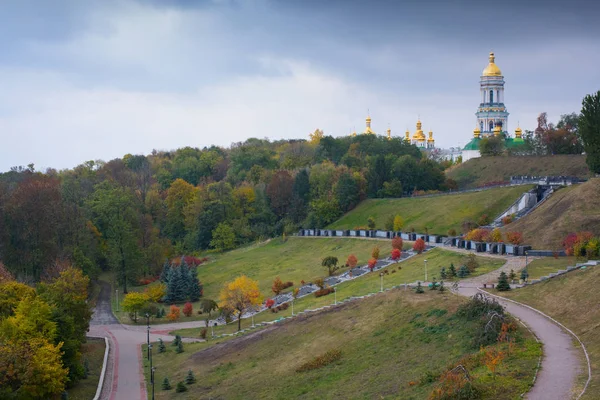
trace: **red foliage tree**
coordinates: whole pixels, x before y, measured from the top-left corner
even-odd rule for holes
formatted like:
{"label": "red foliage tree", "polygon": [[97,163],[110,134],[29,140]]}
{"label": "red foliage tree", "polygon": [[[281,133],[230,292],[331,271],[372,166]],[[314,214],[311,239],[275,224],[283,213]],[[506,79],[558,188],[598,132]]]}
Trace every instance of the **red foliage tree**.
{"label": "red foliage tree", "polygon": [[286,214],[291,203],[293,192],[294,178],[286,171],[278,171],[273,175],[269,184],[266,189],[266,193],[269,198],[272,208],[277,215],[282,216]]}
{"label": "red foliage tree", "polygon": [[424,251],[426,246],[424,240],[420,238],[416,240],[413,246],[413,250],[420,254]]}
{"label": "red foliage tree", "polygon": [[183,314],[188,317],[190,317],[191,316],[193,312],[193,308],[192,303],[188,302],[186,302],[182,310]]}
{"label": "red foliage tree", "polygon": [[368,267],[370,270],[372,272],[377,263],[377,259],[373,258],[371,258],[368,262]]}
{"label": "red foliage tree", "polygon": [[508,242],[514,245],[519,245],[521,244],[523,240],[523,236],[521,232],[509,232],[506,234],[506,238]]}
{"label": "red foliage tree", "polygon": [[398,249],[394,248],[391,253],[391,256],[392,260],[397,261],[400,259],[401,255],[401,251]]}
{"label": "red foliage tree", "polygon": [[265,306],[270,309],[275,303],[276,302],[272,299],[267,299],[265,303]]}
{"label": "red foliage tree", "polygon": [[346,264],[351,268],[355,268],[358,262],[358,261],[357,257],[353,254],[352,254],[350,255],[349,255]]}
{"label": "red foliage tree", "polygon": [[403,239],[400,237],[396,237],[392,239],[392,248],[395,249],[402,251],[403,247]]}
{"label": "red foliage tree", "polygon": [[276,277],[272,285],[272,290],[275,295],[279,295],[282,290],[284,290],[285,286],[283,282],[281,281],[280,277]]}

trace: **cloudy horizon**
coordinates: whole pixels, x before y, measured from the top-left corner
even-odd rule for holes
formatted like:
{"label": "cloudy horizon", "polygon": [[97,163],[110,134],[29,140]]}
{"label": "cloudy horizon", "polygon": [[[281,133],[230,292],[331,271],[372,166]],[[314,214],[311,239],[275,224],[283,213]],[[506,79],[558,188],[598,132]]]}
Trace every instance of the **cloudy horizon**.
{"label": "cloudy horizon", "polygon": [[487,5],[471,2],[312,1],[222,0],[196,2],[128,1],[53,2],[29,1],[6,3],[0,16],[0,39],[4,50],[0,55],[0,129],[3,138],[0,153],[0,171],[34,162],[37,168],[71,168],[87,160],[108,160],[128,154],[149,154],[153,149],[168,150],[183,147],[226,146],[253,137],[277,139],[305,138],[317,128],[332,136],[341,136],[363,131],[368,109],[374,130],[381,135],[390,127],[394,136],[403,136],[406,129],[414,133],[416,120],[420,117],[424,130],[433,130],[437,147],[463,146],[472,136],[479,99],[479,77],[492,50],[505,78],[505,103],[510,114],[508,128],[512,133],[519,122],[522,129],[534,130],[538,113],[546,111],[553,122],[563,114],[579,111],[584,95],[600,90],[600,29],[594,20],[600,7],[590,2],[515,2]]}

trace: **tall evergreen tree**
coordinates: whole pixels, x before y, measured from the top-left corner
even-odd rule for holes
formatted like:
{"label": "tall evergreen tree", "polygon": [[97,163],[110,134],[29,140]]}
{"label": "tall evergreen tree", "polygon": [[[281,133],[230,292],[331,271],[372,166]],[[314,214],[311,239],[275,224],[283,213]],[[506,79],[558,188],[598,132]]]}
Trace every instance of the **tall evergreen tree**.
{"label": "tall evergreen tree", "polygon": [[182,296],[179,301],[183,301],[188,298],[191,285],[191,277],[188,265],[184,260],[185,256],[181,256],[181,262],[179,270],[181,283],[182,287]]}
{"label": "tall evergreen tree", "polygon": [[165,262],[163,266],[163,269],[160,276],[160,281],[166,284],[168,284],[169,273],[171,266],[169,261],[167,260],[165,260]]}
{"label": "tall evergreen tree", "polygon": [[167,293],[165,297],[165,302],[170,303],[182,302],[185,298],[184,285],[182,281],[182,275],[180,272],[181,267],[172,266],[170,269],[168,282],[167,289]]}
{"label": "tall evergreen tree", "polygon": [[189,296],[189,300],[193,302],[198,301],[202,295],[202,286],[199,281],[198,279],[197,272],[196,268],[193,268],[190,272],[190,281]]}
{"label": "tall evergreen tree", "polygon": [[508,281],[508,278],[505,272],[501,272],[498,281],[497,286],[497,290],[500,291],[507,291],[511,289],[510,285]]}
{"label": "tall evergreen tree", "polygon": [[585,96],[582,103],[581,116],[579,122],[579,134],[583,142],[586,155],[586,161],[590,170],[596,174],[600,174],[600,90],[597,93]]}

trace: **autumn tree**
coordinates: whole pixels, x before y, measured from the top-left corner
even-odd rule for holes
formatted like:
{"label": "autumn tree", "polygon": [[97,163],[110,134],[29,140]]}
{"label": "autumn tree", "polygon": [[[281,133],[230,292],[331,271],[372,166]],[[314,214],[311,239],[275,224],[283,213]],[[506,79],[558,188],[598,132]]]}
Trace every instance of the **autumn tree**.
{"label": "autumn tree", "polygon": [[422,238],[418,238],[413,245],[413,250],[420,254],[425,250],[426,246],[424,241]]}
{"label": "autumn tree", "polygon": [[357,257],[353,254],[352,254],[348,256],[346,264],[351,268],[355,268],[358,262],[358,261]]}
{"label": "autumn tree", "polygon": [[287,171],[283,170],[277,172],[273,175],[269,184],[266,189],[266,192],[269,198],[272,210],[274,211],[277,216],[282,216],[286,214],[289,208],[293,194],[294,179],[292,177]]}
{"label": "autumn tree", "polygon": [[337,265],[338,261],[338,258],[334,256],[328,256],[324,258],[323,259],[321,265],[327,268],[329,276],[332,276],[335,271],[339,269]]}
{"label": "autumn tree", "polygon": [[403,250],[403,239],[399,236],[398,236],[392,239],[392,247],[393,249],[397,249],[401,251]]}
{"label": "autumn tree", "polygon": [[368,262],[368,267],[371,272],[372,272],[377,263],[377,259],[373,258],[370,258]]}
{"label": "autumn tree", "polygon": [[586,96],[582,102],[581,118],[579,120],[579,133],[583,142],[586,155],[586,161],[591,171],[600,175],[600,91],[597,92]]}
{"label": "autumn tree", "polygon": [[393,249],[391,253],[391,256],[392,260],[397,261],[400,259],[401,255],[401,251],[398,249]]}
{"label": "autumn tree", "polygon": [[217,227],[212,234],[212,239],[210,245],[218,251],[221,252],[235,248],[235,234],[231,226],[225,223],[220,223]]}
{"label": "autumn tree", "polygon": [[130,319],[136,323],[138,318],[138,313],[145,308],[149,301],[149,298],[147,294],[139,292],[131,292],[126,295],[123,300],[122,306],[123,310],[129,313]]}
{"label": "autumn tree", "polygon": [[374,246],[376,247],[373,247],[371,255],[373,259],[379,259],[380,254],[380,250],[379,246]]}
{"label": "autumn tree", "polygon": [[247,311],[262,304],[263,299],[258,286],[258,282],[248,278],[244,274],[224,286],[220,293],[220,300],[219,307],[232,312],[237,312],[238,320],[238,330],[241,330],[241,319],[243,314]]}
{"label": "autumn tree", "polygon": [[401,231],[404,225],[404,222],[401,216],[399,215],[394,216],[393,229],[395,231]]}
{"label": "autumn tree", "polygon": [[279,295],[284,288],[284,284],[281,280],[279,276],[277,276],[273,282],[272,286],[272,290],[275,295]]}

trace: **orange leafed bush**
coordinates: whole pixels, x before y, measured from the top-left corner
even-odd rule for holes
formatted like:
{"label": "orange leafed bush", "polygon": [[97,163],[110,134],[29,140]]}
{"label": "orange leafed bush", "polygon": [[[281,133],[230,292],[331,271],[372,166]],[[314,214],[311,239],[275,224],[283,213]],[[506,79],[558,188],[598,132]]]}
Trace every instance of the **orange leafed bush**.
{"label": "orange leafed bush", "polygon": [[396,261],[400,259],[401,255],[401,251],[400,250],[395,248],[395,249],[392,250],[391,255],[392,260]]}
{"label": "orange leafed bush", "polygon": [[481,228],[477,228],[468,232],[466,236],[465,237],[466,240],[470,240],[478,242],[482,242],[487,241],[490,234],[490,230]]}
{"label": "orange leafed bush", "polygon": [[368,262],[368,266],[371,272],[374,268],[377,262],[377,260],[373,258],[371,258]]}
{"label": "orange leafed bush", "polygon": [[166,317],[171,321],[175,321],[179,319],[180,317],[180,308],[174,305],[171,305],[169,315],[168,313]]}
{"label": "orange leafed bush", "polygon": [[416,240],[413,246],[413,250],[420,254],[425,250],[425,243],[423,239],[420,238]]}
{"label": "orange leafed bush", "polygon": [[397,249],[401,251],[403,248],[403,239],[400,237],[396,237],[392,239],[392,247],[393,249]]}
{"label": "orange leafed bush", "polygon": [[188,302],[186,302],[183,308],[183,313],[185,316],[190,317],[191,316],[193,312],[193,308],[192,303]]}
{"label": "orange leafed bush", "polygon": [[323,354],[303,364],[295,370],[298,372],[304,372],[320,368],[325,366],[338,360],[342,357],[342,351],[335,349],[337,350],[330,350]]}
{"label": "orange leafed bush", "polygon": [[521,244],[523,240],[523,236],[521,232],[508,232],[506,235],[506,241],[514,245],[519,245]]}
{"label": "orange leafed bush", "polygon": [[353,254],[352,254],[350,255],[349,255],[346,264],[351,268],[355,268],[358,262],[358,261],[357,257]]}

